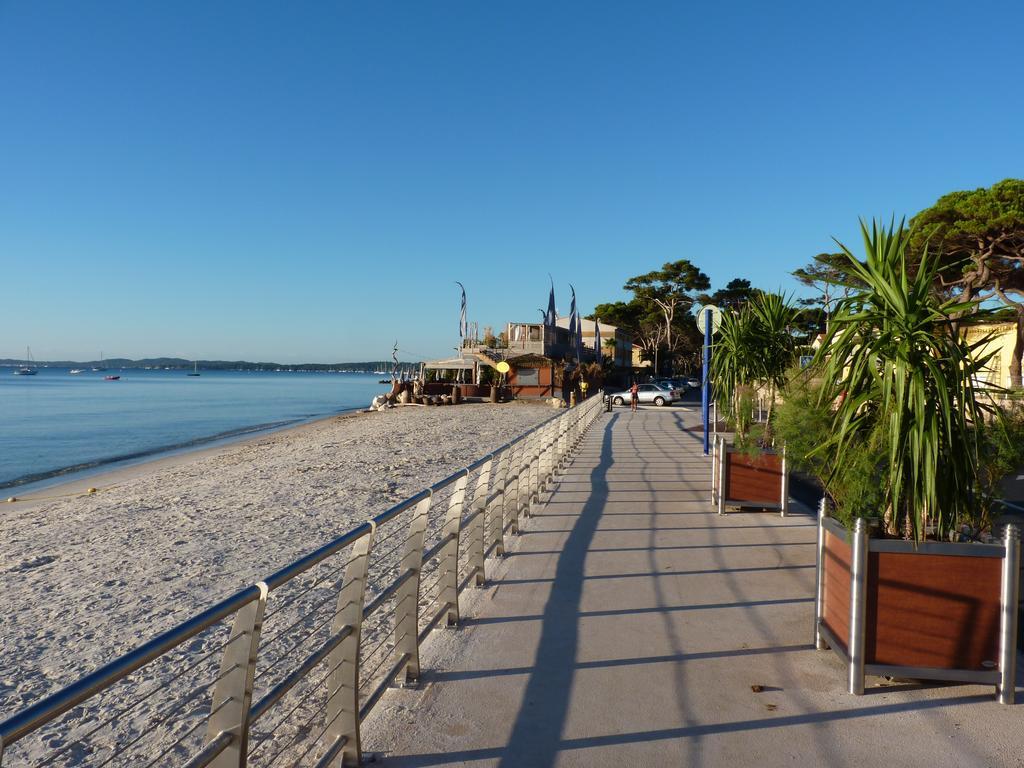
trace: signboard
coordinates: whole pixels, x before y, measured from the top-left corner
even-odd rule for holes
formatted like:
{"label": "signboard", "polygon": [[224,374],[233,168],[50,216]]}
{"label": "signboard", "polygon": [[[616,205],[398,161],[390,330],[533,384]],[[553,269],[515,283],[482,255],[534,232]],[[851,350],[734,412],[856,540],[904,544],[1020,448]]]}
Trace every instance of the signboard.
{"label": "signboard", "polygon": [[699,310],[697,314],[696,321],[699,330],[703,335],[705,332],[706,311],[710,310],[712,314],[712,333],[716,333],[721,324],[721,311],[716,305],[704,305]]}

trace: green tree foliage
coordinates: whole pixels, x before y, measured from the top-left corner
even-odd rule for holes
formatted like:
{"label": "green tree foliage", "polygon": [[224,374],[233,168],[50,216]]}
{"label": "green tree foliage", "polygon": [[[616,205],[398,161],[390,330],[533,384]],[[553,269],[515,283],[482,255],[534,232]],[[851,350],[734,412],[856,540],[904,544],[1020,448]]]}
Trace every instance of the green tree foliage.
{"label": "green tree foliage", "polygon": [[987,188],[954,192],[943,196],[931,207],[917,214],[911,221],[910,248],[916,262],[926,250],[937,255],[936,284],[948,295],[968,302],[996,297],[1016,312],[1017,338],[1010,369],[1012,386],[1021,387],[1021,359],[1024,354],[1024,180],[1007,179]]}
{"label": "green tree foliage", "polygon": [[632,335],[634,343],[641,348],[642,355],[654,361],[657,348],[661,344],[663,333],[660,314],[654,308],[634,299],[628,302],[615,302],[598,304],[589,319],[596,319],[603,323],[614,325],[624,330]]}
{"label": "green tree foliage", "polygon": [[696,335],[690,313],[699,293],[710,289],[710,280],[700,269],[686,259],[665,263],[660,269],[630,278],[623,287],[634,294],[634,301],[639,302],[647,315],[656,313],[660,315],[663,332],[662,341],[671,359],[678,353],[686,354],[691,351]]}
{"label": "green tree foliage", "polygon": [[699,297],[699,301],[703,304],[713,304],[723,310],[733,309],[737,310],[746,304],[756,292],[748,279],[736,278],[727,283],[725,287],[717,290],[710,294],[704,294]]}
{"label": "green tree foliage", "polygon": [[824,311],[826,323],[836,299],[848,296],[851,290],[863,287],[863,283],[847,268],[845,253],[822,253],[815,256],[811,262],[791,273],[802,284],[815,290],[820,294],[819,302]]}

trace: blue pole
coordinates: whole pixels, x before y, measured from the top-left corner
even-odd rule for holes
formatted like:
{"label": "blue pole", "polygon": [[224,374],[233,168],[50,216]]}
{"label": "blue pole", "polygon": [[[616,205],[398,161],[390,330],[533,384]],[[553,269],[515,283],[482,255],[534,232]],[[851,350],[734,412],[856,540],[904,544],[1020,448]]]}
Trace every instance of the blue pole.
{"label": "blue pole", "polygon": [[710,452],[709,432],[710,404],[710,389],[709,368],[712,338],[712,310],[708,309],[705,313],[705,328],[703,354],[702,396],[703,436],[703,453],[706,457]]}

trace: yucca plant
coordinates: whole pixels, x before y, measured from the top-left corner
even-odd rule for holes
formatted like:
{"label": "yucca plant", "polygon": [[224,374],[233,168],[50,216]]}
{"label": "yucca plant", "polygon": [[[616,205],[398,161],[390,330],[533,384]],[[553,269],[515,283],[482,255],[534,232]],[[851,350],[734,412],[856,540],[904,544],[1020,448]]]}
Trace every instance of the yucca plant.
{"label": "yucca plant", "polygon": [[988,339],[969,345],[954,327],[951,320],[977,308],[972,304],[943,298],[934,290],[938,261],[925,253],[913,271],[908,271],[906,252],[910,235],[902,223],[884,228],[874,221],[870,228],[861,221],[866,259],[862,262],[840,243],[849,271],[866,286],[839,303],[813,365],[822,376],[821,402],[834,404],[830,435],[813,453],[825,454],[834,472],[842,465],[845,452],[852,447],[878,446],[876,470],[881,481],[882,515],[888,533],[918,540],[930,531],[940,538],[960,522],[977,516],[977,483],[985,413],[991,407],[983,400],[979,378],[989,357],[978,352]]}
{"label": "yucca plant", "polygon": [[796,359],[796,342],[791,330],[796,311],[784,295],[759,291],[747,305],[754,319],[753,323],[756,348],[754,360],[755,378],[759,385],[767,389],[768,410],[766,422],[770,430],[772,411],[777,394],[785,387],[790,369]]}
{"label": "yucca plant", "polygon": [[746,306],[737,312],[727,312],[723,314],[722,321],[715,337],[709,372],[714,385],[713,392],[716,403],[728,420],[733,424],[738,436],[742,437],[743,425],[747,423],[742,402],[744,391],[749,392],[755,380],[757,344],[753,315]]}
{"label": "yucca plant", "polygon": [[788,371],[795,359],[795,340],[790,331],[795,311],[783,295],[758,291],[746,306],[734,313],[726,313],[716,336],[711,363],[711,376],[715,386],[715,396],[720,408],[736,426],[738,438],[743,438],[742,425],[747,422],[745,411],[753,389],[767,390],[769,424],[776,394],[785,386]]}

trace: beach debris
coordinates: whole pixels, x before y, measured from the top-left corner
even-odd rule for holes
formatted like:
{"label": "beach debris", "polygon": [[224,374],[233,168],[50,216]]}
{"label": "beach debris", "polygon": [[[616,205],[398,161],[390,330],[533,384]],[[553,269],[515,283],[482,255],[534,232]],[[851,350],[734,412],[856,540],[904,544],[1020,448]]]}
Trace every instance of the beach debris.
{"label": "beach debris", "polygon": [[98,492],[98,489],[94,487],[89,487],[86,491],[87,494],[94,494]]}
{"label": "beach debris", "polygon": [[759,693],[764,691],[764,686],[760,684],[755,684],[750,686],[753,693]]}
{"label": "beach debris", "polygon": [[44,555],[25,560],[10,570],[12,572],[20,572],[37,568],[47,565],[56,561],[58,557],[54,555]]}
{"label": "beach debris", "polygon": [[18,497],[12,496],[13,497],[8,497],[6,500],[7,503],[14,503],[18,501]]}

